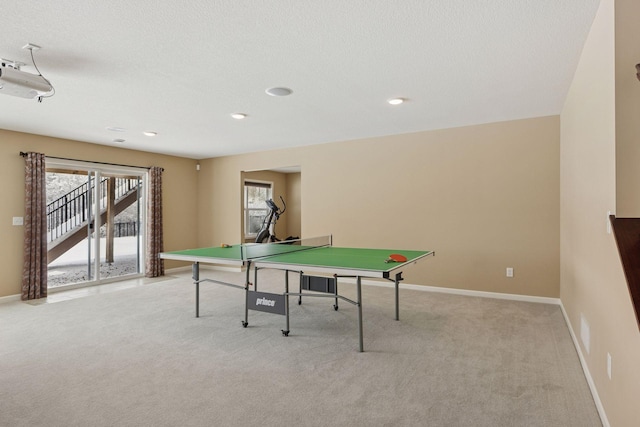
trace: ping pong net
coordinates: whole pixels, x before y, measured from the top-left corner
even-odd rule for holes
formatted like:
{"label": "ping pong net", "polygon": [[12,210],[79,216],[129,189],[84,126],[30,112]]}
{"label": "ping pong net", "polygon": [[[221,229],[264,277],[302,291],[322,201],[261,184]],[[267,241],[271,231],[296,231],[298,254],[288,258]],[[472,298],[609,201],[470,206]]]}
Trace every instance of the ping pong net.
{"label": "ping pong net", "polygon": [[241,256],[243,260],[253,260],[278,255],[295,252],[330,246],[332,245],[332,235],[326,236],[289,240],[263,244],[246,244],[241,246]]}

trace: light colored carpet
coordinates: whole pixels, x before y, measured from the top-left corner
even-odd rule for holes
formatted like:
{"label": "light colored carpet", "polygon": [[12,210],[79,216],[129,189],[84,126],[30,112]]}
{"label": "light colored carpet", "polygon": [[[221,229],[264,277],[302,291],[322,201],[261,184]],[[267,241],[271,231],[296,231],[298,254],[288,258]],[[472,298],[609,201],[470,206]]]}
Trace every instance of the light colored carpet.
{"label": "light colored carpet", "polygon": [[[34,305],[17,301],[0,305],[0,426],[266,426],[601,426],[599,418],[559,306],[434,293],[402,289],[400,321],[394,321],[393,289],[363,285],[364,353],[358,353],[357,308],[341,301],[339,311],[333,311],[331,298],[305,298],[301,306],[291,299],[291,334],[283,337],[284,316],[249,311],[249,328],[242,328],[244,296],[241,290],[210,284],[201,285],[201,318],[194,318],[194,288],[187,273],[172,279],[129,289],[54,303]],[[282,274],[270,271],[261,277],[260,290],[282,290]],[[236,273],[214,273],[240,284],[244,275]],[[354,296],[354,284],[343,284],[340,289]]]}

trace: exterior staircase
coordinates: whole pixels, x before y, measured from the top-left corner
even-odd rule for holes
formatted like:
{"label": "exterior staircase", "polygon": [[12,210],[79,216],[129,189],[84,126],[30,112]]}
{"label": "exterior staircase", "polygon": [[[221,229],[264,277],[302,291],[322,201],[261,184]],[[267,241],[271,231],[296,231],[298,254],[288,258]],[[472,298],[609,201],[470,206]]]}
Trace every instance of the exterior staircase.
{"label": "exterior staircase", "polygon": [[[91,205],[91,198],[94,193],[95,182],[93,181],[90,189],[88,183],[81,185],[48,204],[46,209],[47,215],[47,238],[48,246],[47,257],[49,264],[87,237],[87,225],[93,230],[94,226],[94,217],[89,221],[87,215],[87,207]],[[100,193],[103,197],[99,200],[101,224],[107,224],[108,229],[113,230],[113,218],[135,202],[138,198],[139,182],[138,178],[122,178],[108,177],[102,179],[100,183]]]}

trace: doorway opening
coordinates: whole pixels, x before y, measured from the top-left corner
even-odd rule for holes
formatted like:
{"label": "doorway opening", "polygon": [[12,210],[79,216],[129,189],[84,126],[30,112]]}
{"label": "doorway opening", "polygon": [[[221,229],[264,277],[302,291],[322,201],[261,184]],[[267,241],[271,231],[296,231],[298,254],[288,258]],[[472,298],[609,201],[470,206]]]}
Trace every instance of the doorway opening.
{"label": "doorway opening", "polygon": [[286,203],[286,213],[280,216],[271,233],[281,240],[291,236],[301,237],[301,166],[291,166],[264,170],[241,171],[242,193],[241,222],[242,226],[241,230],[242,242],[249,243],[254,243],[263,223],[269,212],[268,200],[272,199],[279,209],[284,209]]}

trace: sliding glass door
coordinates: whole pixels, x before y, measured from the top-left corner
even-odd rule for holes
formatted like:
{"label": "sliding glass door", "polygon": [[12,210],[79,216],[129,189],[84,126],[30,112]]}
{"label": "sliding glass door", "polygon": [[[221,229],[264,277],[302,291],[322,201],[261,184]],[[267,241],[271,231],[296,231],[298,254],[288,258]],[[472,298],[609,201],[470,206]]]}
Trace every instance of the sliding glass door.
{"label": "sliding glass door", "polygon": [[101,219],[99,236],[100,240],[100,256],[103,261],[100,271],[101,278],[113,278],[132,274],[141,273],[143,267],[141,263],[143,246],[141,238],[141,233],[143,222],[141,200],[142,178],[138,176],[111,174],[103,174],[102,191],[107,194],[102,199],[105,205],[100,210],[105,213]]}
{"label": "sliding glass door", "polygon": [[111,281],[124,277],[133,277],[142,273],[144,264],[144,194],[147,170],[131,168],[62,160],[47,160],[48,284],[49,288],[89,285]]}

